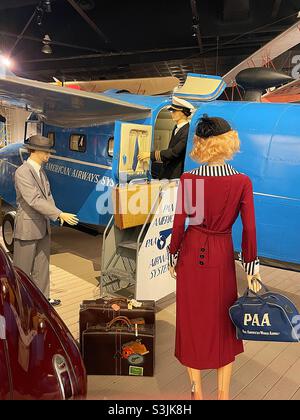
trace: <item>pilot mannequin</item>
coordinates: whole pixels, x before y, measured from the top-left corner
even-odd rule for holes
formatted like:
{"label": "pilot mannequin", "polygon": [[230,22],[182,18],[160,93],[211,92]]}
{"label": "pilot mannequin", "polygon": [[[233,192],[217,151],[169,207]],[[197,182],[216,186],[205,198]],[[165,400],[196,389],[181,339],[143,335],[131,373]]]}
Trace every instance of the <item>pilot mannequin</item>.
{"label": "pilot mannequin", "polygon": [[176,124],[173,130],[171,138],[167,149],[163,150],[156,150],[151,152],[143,152],[138,155],[139,160],[151,159],[152,162],[162,162],[162,168],[159,175],[159,179],[172,179],[179,178],[183,172],[186,148],[189,129],[189,118],[194,108],[190,103],[180,98],[173,97],[172,105],[168,109],[172,114],[172,119]]}

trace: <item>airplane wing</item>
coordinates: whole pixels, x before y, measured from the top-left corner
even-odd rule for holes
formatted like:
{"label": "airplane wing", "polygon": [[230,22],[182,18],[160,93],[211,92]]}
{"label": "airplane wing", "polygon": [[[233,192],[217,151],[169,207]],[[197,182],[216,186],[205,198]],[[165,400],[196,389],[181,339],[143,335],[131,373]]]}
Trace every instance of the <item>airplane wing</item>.
{"label": "airplane wing", "polygon": [[262,96],[262,102],[300,102],[300,80],[295,80],[291,82]]}
{"label": "airplane wing", "polygon": [[197,74],[192,73],[188,73],[184,85],[178,88],[174,89],[174,96],[189,100],[208,101],[212,101],[217,99],[222,93],[226,89],[226,84],[222,77],[209,75]]}
{"label": "airplane wing", "polygon": [[0,98],[3,104],[18,106],[39,113],[48,124],[64,127],[80,127],[113,122],[116,120],[131,120],[145,117],[149,115],[150,109],[140,105],[132,104],[122,100],[109,97],[104,94],[94,93],[73,89],[55,86],[51,84],[22,78],[16,76],[0,74]]}
{"label": "airplane wing", "polygon": [[165,77],[154,77],[150,78],[130,79],[97,80],[93,81],[84,81],[68,82],[64,83],[64,86],[76,87],[83,91],[92,92],[103,92],[110,89],[116,89],[120,90],[124,89],[128,91],[133,94],[150,95],[159,95],[167,93],[172,92],[174,88],[178,86],[180,82],[178,78],[169,76]]}
{"label": "airplane wing", "polygon": [[236,75],[241,71],[247,68],[252,67],[263,67],[275,58],[300,43],[300,26],[299,21],[285,31],[276,37],[239,64],[222,77],[225,82],[226,82],[227,86],[232,86],[235,80]]}

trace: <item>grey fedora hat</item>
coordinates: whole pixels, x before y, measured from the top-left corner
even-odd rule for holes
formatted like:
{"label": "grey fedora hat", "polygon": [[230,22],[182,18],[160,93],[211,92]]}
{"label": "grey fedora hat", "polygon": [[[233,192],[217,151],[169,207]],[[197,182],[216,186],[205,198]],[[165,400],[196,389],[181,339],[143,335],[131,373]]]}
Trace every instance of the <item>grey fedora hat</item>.
{"label": "grey fedora hat", "polygon": [[52,140],[47,137],[42,136],[38,135],[34,135],[30,137],[29,137],[26,143],[25,142],[25,147],[30,150],[35,150],[47,152],[51,153],[55,153],[57,152],[53,149]]}

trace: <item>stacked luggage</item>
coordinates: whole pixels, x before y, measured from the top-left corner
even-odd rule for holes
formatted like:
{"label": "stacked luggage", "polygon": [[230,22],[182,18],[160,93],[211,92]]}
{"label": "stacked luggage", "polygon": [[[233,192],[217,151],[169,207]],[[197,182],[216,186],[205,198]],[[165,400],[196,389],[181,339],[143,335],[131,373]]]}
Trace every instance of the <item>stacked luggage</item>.
{"label": "stacked luggage", "polygon": [[142,301],[128,300],[125,298],[114,298],[112,299],[102,299],[83,301],[80,310],[80,341],[81,351],[85,364],[88,375],[121,375],[144,376],[153,376],[154,372],[155,344],[155,301]]}

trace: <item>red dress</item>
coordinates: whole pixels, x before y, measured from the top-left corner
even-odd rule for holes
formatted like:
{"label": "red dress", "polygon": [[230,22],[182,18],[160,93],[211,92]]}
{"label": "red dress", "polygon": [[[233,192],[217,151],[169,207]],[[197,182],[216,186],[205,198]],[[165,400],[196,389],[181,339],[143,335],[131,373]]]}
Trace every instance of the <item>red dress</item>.
{"label": "red dress", "polygon": [[[248,274],[255,274],[259,268],[259,261],[257,257],[255,220],[252,185],[249,177],[237,171],[229,164],[216,167],[204,165],[192,171],[183,173],[180,179],[176,209],[169,252],[169,263],[176,266],[177,279],[176,308],[176,336],[175,355],[183,365],[197,369],[217,369],[234,361],[236,355],[243,352],[243,342],[236,338],[235,329],[229,317],[229,308],[237,298],[237,291],[234,252],[231,229],[240,211],[243,225],[241,263]],[[194,219],[195,213],[196,194],[202,191],[201,185],[205,185],[202,200],[204,204],[202,217]],[[189,219],[189,225],[185,231],[185,221]]]}

